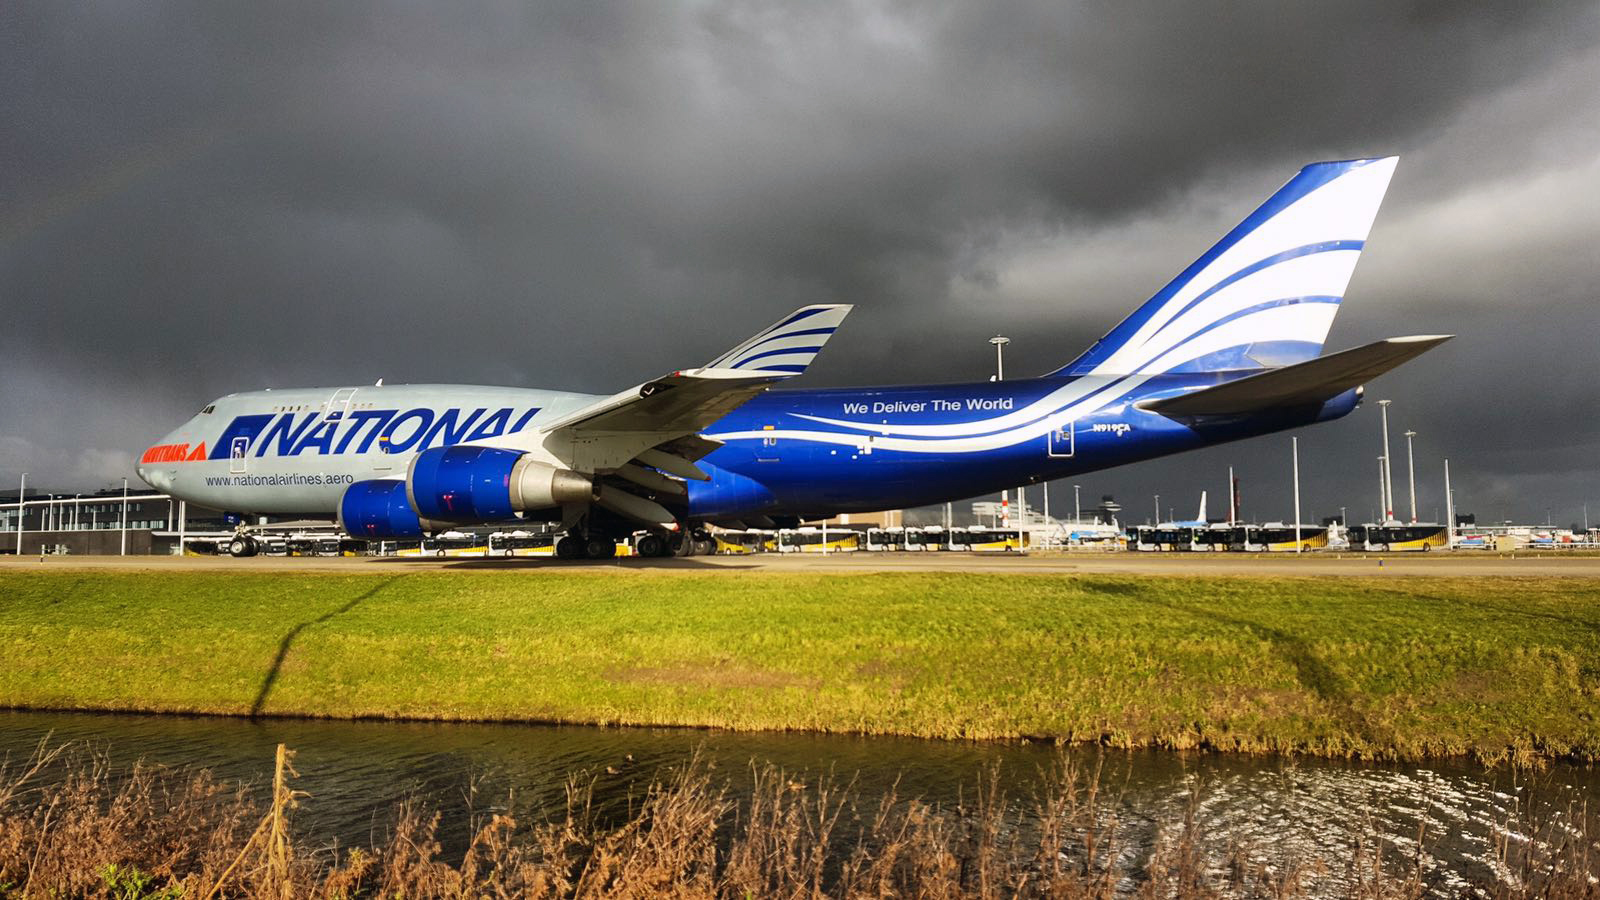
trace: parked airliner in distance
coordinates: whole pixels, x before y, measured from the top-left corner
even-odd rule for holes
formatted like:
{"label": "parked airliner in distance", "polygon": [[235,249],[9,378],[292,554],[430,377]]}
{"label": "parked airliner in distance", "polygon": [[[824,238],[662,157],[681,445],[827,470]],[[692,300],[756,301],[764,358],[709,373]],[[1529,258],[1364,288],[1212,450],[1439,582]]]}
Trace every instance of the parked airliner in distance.
{"label": "parked airliner in distance", "polygon": [[[1309,164],[1188,268],[1075,360],[1041,377],[999,382],[807,390],[769,388],[806,370],[852,307],[822,304],[797,310],[700,368],[677,371],[608,396],[505,387],[434,385],[381,385],[238,393],[219,398],[143,454],[138,473],[151,485],[187,501],[244,514],[291,514],[335,519],[350,535],[370,540],[411,539],[463,526],[534,521],[557,523],[564,533],[555,550],[560,558],[610,557],[620,536],[643,532],[636,545],[643,556],[706,552],[708,524],[774,527],[839,514],[945,502],[1343,417],[1360,404],[1363,383],[1447,340],[1449,335],[1403,336],[1322,357],[1322,347],[1397,163],[1392,157]],[[253,553],[251,536],[242,532],[232,552]]]}

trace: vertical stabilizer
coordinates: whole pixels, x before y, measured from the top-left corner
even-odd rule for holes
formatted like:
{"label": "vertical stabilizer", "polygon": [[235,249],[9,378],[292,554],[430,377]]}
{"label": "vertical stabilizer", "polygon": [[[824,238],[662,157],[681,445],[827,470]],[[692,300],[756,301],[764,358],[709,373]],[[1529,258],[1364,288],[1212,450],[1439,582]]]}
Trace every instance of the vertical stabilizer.
{"label": "vertical stabilizer", "polygon": [[1079,358],[1053,375],[1138,374],[1268,368],[1303,362],[1319,355],[1394,170],[1397,157],[1314,163],[1307,166],[1232,231]]}

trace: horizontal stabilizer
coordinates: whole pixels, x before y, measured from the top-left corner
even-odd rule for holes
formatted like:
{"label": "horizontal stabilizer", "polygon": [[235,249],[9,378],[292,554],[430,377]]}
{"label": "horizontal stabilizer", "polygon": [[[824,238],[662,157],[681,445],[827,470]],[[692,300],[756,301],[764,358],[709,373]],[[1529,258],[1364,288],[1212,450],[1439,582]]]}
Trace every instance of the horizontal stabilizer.
{"label": "horizontal stabilizer", "polygon": [[1171,417],[1243,414],[1270,409],[1322,403],[1378,376],[1449,340],[1453,335],[1422,335],[1392,338],[1181,395],[1138,402],[1138,408]]}

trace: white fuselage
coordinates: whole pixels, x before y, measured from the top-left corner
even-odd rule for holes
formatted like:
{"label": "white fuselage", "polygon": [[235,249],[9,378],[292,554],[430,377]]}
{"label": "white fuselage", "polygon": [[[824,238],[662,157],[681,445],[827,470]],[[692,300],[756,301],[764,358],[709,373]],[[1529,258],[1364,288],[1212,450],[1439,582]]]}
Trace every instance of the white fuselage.
{"label": "white fuselage", "polygon": [[257,391],[224,396],[145,451],[137,472],[147,483],[178,498],[209,507],[247,513],[334,515],[345,488],[356,481],[405,477],[410,460],[427,447],[491,438],[531,428],[600,399],[597,395],[503,387],[456,385],[398,385]]}

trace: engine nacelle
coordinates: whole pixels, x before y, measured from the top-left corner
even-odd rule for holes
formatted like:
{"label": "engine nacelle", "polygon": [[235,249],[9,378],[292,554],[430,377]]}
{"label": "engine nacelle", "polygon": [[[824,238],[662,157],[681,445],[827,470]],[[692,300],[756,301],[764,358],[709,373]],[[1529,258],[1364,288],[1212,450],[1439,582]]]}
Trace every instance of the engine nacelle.
{"label": "engine nacelle", "polygon": [[405,482],[395,479],[356,482],[347,487],[339,503],[338,518],[341,529],[352,537],[360,539],[378,539],[415,538],[423,535],[423,525],[408,500]]}
{"label": "engine nacelle", "polygon": [[568,502],[588,502],[594,498],[594,485],[587,476],[540,462],[519,451],[473,445],[457,445],[426,450],[412,459],[405,484],[412,510],[425,522],[488,522],[509,519],[522,510],[552,508]]}

